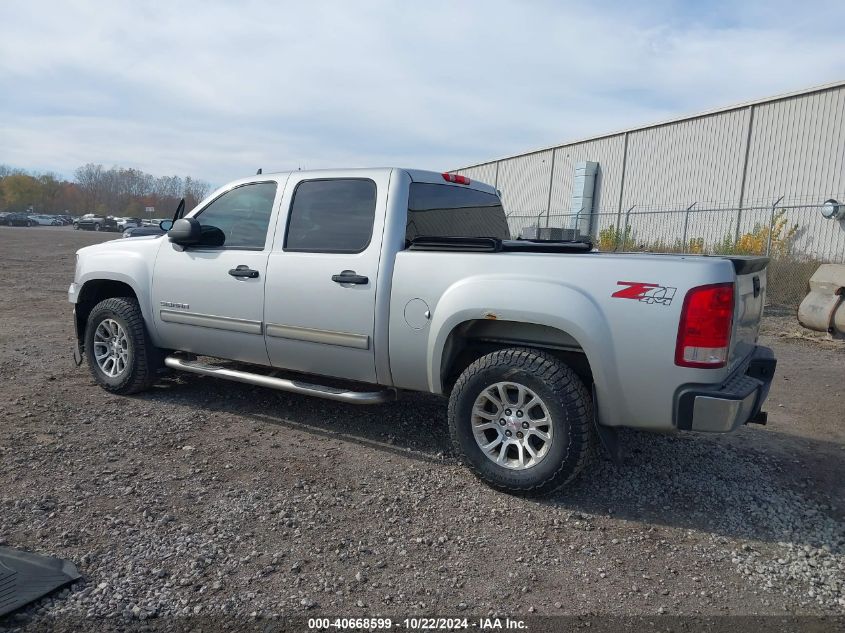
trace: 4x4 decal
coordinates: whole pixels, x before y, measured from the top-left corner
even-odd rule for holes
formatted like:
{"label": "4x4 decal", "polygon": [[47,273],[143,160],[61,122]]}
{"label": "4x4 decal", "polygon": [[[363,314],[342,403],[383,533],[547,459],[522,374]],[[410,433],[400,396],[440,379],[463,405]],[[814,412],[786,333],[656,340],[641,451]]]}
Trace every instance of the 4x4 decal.
{"label": "4x4 decal", "polygon": [[641,301],[650,304],[655,304],[670,305],[673,299],[677,289],[674,287],[667,287],[652,283],[636,282],[618,281],[616,285],[626,286],[611,295],[615,298],[632,299]]}

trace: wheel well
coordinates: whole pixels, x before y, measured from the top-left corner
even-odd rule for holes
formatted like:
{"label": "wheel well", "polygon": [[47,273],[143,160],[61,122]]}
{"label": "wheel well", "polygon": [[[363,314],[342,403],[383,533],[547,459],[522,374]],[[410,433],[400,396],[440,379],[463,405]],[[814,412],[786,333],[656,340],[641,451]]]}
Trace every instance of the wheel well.
{"label": "wheel well", "polygon": [[457,326],[450,334],[444,347],[441,369],[441,382],[444,393],[448,394],[462,372],[478,358],[500,349],[515,347],[541,349],[552,354],[565,363],[576,373],[589,388],[593,381],[592,372],[588,359],[583,349],[576,339],[564,331],[548,326],[521,322],[486,319],[465,321]]}
{"label": "wheel well", "polygon": [[83,285],[75,309],[77,338],[82,342],[89,314],[96,305],[105,299],[117,297],[129,297],[137,299],[135,292],[129,285],[123,282],[112,280],[92,280]]}

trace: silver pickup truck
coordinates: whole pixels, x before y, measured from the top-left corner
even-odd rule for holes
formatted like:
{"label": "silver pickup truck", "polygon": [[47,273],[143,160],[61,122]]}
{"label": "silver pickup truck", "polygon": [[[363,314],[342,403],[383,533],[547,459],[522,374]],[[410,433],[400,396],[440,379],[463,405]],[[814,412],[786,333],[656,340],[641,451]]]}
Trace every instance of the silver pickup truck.
{"label": "silver pickup truck", "polygon": [[512,241],[500,197],[494,188],[462,176],[396,168],[311,171],[259,175],[233,182],[217,190],[183,218],[162,224],[167,234],[107,242],[79,250],[69,295],[77,333],[76,362],[86,358],[94,379],[109,392],[126,395],[149,388],[163,367],[357,404],[376,404],[395,398],[400,390],[424,391],[448,397],[448,423],[455,450],[479,478],[508,492],[547,493],[571,481],[586,464],[598,439],[615,455],[618,426],[663,432],[690,431],[728,432],[747,422],[766,422],[762,409],[776,365],[771,351],[756,344],[766,289],[766,258],[598,253],[587,242]]}

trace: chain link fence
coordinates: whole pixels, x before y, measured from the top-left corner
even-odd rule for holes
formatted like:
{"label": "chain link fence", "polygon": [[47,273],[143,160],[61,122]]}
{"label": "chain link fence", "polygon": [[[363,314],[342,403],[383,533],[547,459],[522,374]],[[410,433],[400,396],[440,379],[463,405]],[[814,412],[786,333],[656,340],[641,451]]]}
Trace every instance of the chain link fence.
{"label": "chain link fence", "polygon": [[822,204],[783,204],[779,201],[772,205],[743,208],[698,208],[696,204],[683,209],[655,210],[639,210],[633,207],[625,211],[578,214],[543,212],[532,214],[507,216],[512,236],[517,237],[530,227],[561,229],[556,235],[565,239],[580,235],[591,240],[600,251],[671,253],[706,255],[768,255],[771,259],[768,271],[768,304],[795,309],[807,292],[809,279],[821,263],[845,263],[845,219],[827,219],[822,214]]}

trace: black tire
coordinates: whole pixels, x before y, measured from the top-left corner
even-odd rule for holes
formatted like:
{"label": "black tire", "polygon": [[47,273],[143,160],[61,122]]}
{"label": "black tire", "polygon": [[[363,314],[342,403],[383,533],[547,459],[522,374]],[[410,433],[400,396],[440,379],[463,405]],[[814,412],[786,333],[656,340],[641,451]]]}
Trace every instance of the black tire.
{"label": "black tire", "polygon": [[[134,298],[116,297],[103,300],[94,307],[88,317],[84,340],[84,351],[91,374],[99,385],[110,392],[123,395],[135,393],[148,389],[155,382],[157,371],[162,365],[162,356],[159,350],[153,346],[148,336],[138,302]],[[115,377],[108,376],[99,366],[94,356],[94,342],[95,332],[100,323],[106,319],[111,319],[117,322],[125,331],[128,341],[128,358],[125,369]]]}
{"label": "black tire", "polygon": [[27,220],[26,222],[26,226],[28,227],[32,227],[33,226],[33,222],[31,220]]}
{"label": "black tire", "polygon": [[[491,487],[505,492],[536,496],[550,494],[572,481],[585,467],[593,454],[594,440],[591,398],[583,382],[569,367],[552,355],[539,350],[519,348],[509,348],[490,353],[471,364],[459,377],[450,395],[448,410],[449,427],[454,450],[472,472]],[[471,417],[476,400],[483,391],[497,382],[513,382],[526,386],[540,397],[548,410],[553,428],[552,439],[546,454],[536,465],[520,470],[511,469],[496,463],[482,451],[473,434]]]}
{"label": "black tire", "polygon": [[96,231],[100,231],[101,229],[101,227],[99,223],[95,223],[94,226],[94,230]]}
{"label": "black tire", "polygon": [[79,230],[79,224],[75,222],[72,225],[74,230]]}

